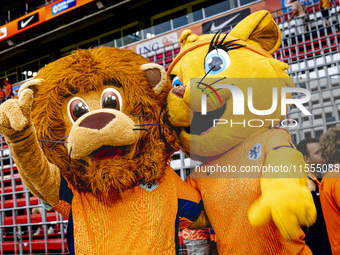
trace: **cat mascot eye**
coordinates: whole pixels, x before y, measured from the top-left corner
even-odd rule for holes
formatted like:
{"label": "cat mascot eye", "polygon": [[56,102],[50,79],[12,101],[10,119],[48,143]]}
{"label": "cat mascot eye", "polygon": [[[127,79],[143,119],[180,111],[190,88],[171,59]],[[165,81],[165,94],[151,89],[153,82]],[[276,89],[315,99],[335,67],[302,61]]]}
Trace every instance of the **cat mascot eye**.
{"label": "cat mascot eye", "polygon": [[172,86],[175,87],[182,86],[182,84],[178,76],[175,76],[172,81]]}
{"label": "cat mascot eye", "polygon": [[204,68],[206,73],[208,73],[212,75],[214,74],[218,74],[226,70],[230,65],[230,57],[228,53],[222,49],[214,49],[207,54],[204,61]]}

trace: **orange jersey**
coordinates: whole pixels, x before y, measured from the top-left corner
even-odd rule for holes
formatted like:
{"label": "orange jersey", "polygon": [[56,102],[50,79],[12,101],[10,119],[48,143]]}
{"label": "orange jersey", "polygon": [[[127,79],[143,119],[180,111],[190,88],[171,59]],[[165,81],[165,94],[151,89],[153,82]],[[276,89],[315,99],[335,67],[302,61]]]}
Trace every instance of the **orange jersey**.
{"label": "orange jersey", "polygon": [[260,227],[252,227],[248,219],[248,212],[250,207],[261,195],[260,179],[262,174],[261,171],[253,173],[239,173],[247,166],[255,166],[254,169],[260,169],[265,163],[266,156],[269,151],[283,147],[292,147],[291,138],[287,130],[281,129],[270,129],[252,136],[219,158],[209,163],[209,166],[220,166],[220,170],[225,166],[235,167],[223,173],[212,172],[208,173],[204,172],[208,165],[204,164],[199,167],[196,167],[186,181],[201,192],[204,207],[212,227],[215,232],[219,255],[224,254],[228,255],[233,254],[239,255],[258,254],[287,254],[291,255],[309,251],[309,249],[302,240],[304,238],[304,234],[301,229],[301,240],[293,241],[286,240],[272,221],[271,221]]}
{"label": "orange jersey", "polygon": [[[340,172],[329,172],[325,174],[322,180],[320,190],[320,197],[322,209],[326,225],[328,236],[331,246],[332,253],[335,255],[340,255]],[[334,169],[330,171],[337,170]]]}
{"label": "orange jersey", "polygon": [[319,1],[321,6],[323,9],[327,9],[331,7],[330,2],[329,0],[321,0]]}
{"label": "orange jersey", "polygon": [[8,97],[12,96],[13,95],[12,86],[10,83],[7,83],[7,85],[5,89],[5,96]]}
{"label": "orange jersey", "polygon": [[[61,184],[61,199],[58,205],[50,209],[58,211],[66,216],[69,216],[69,224],[73,222],[73,229],[68,228],[68,240],[71,243],[69,248],[72,255],[72,246],[74,243],[74,248],[75,254],[152,254],[176,254],[175,240],[178,235],[178,227],[186,228],[197,218],[201,211],[202,207],[200,203],[201,199],[199,193],[188,185],[169,167],[168,167],[160,180],[150,184],[136,186],[121,193],[119,198],[111,198],[104,201],[100,201],[90,193],[80,193],[75,189],[71,187],[73,195],[71,206],[71,215],[68,215],[70,205],[62,200],[65,195],[65,190],[65,185]],[[74,241],[73,243],[69,234],[74,232]]]}

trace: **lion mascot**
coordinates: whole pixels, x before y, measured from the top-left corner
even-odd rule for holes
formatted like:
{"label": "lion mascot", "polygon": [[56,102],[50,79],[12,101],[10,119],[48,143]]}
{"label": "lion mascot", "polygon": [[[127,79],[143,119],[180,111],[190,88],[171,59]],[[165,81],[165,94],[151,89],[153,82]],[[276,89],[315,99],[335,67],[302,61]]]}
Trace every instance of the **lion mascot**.
{"label": "lion mascot", "polygon": [[[288,68],[286,64],[274,59],[271,55],[279,48],[281,41],[280,31],[269,12],[260,10],[243,19],[228,35],[219,33],[198,36],[185,29],[180,38],[181,50],[168,69],[168,74],[173,76],[173,88],[169,95],[167,108],[170,123],[177,128],[181,146],[184,152],[193,159],[203,162],[200,166],[195,168],[186,181],[193,187],[200,191],[207,216],[215,233],[219,254],[276,254],[312,254],[303,241],[304,236],[300,226],[313,224],[316,214],[312,196],[308,190],[302,155],[294,148],[289,131],[275,127],[286,118],[281,113],[281,92],[296,86],[284,71]],[[289,93],[285,93],[285,100],[292,100]]]}
{"label": "lion mascot", "polygon": [[178,227],[187,228],[198,216],[202,209],[200,193],[188,185],[170,168],[169,162],[172,152],[178,149],[178,137],[166,122],[166,110],[165,105],[168,94],[172,87],[163,67],[152,63],[134,52],[128,50],[104,47],[87,50],[80,50],[49,64],[40,70],[34,79],[27,82],[20,88],[19,98],[6,101],[0,108],[0,129],[9,146],[23,182],[34,194],[43,201],[46,208],[57,211],[68,218],[68,246],[71,254],[176,254],[176,242]]}

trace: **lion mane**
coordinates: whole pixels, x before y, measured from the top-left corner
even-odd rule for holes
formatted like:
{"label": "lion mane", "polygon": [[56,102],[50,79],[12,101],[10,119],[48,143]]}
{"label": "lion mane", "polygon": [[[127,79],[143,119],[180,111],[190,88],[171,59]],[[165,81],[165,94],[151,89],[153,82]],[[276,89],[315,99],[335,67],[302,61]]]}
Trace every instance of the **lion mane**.
{"label": "lion mane", "polygon": [[[178,148],[176,134],[170,128],[166,121],[164,106],[168,94],[171,89],[171,83],[167,79],[161,93],[156,94],[150,84],[150,78],[139,66],[149,63],[146,59],[128,50],[119,50],[112,48],[101,47],[89,50],[79,50],[68,56],[58,60],[41,69],[35,79],[42,79],[41,83],[33,88],[35,93],[32,114],[32,118],[39,141],[59,141],[55,143],[49,142],[41,142],[41,147],[48,160],[60,168],[63,175],[70,183],[80,191],[89,191],[97,195],[106,195],[111,191],[120,191],[133,186],[140,182],[148,182],[159,179],[162,175],[173,150]],[[101,92],[106,85],[120,86],[124,90],[123,100],[124,104],[122,112],[128,116],[136,123],[136,127],[144,130],[136,130],[140,135],[133,157],[124,156],[97,161],[93,160],[72,159],[65,144],[60,141],[67,141],[71,127],[62,110],[67,100],[78,95],[84,95],[90,92]],[[77,137],[83,140],[84,145],[88,142],[86,137]],[[119,135],[112,132],[112,136]]]}

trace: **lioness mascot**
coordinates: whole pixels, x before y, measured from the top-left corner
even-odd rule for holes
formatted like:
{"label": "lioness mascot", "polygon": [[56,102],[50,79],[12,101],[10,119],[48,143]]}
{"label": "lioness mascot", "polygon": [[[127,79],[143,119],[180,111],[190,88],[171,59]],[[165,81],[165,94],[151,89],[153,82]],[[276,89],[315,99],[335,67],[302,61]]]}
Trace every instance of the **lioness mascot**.
{"label": "lioness mascot", "polygon": [[57,211],[68,218],[68,246],[71,254],[176,254],[175,241],[178,236],[178,227],[188,227],[198,216],[202,210],[200,194],[184,182],[180,178],[170,167],[169,162],[172,152],[178,148],[178,138],[166,122],[165,102],[172,85],[163,67],[152,63],[134,52],[115,48],[102,47],[89,50],[79,50],[42,68],[34,79],[25,83],[20,89],[19,98],[6,101],[0,108],[0,131],[5,137],[23,181],[33,194],[42,200],[47,208]]}
{"label": "lioness mascot", "polygon": [[281,42],[280,32],[270,13],[266,11],[260,11],[252,14],[239,23],[228,35],[218,33],[198,36],[189,30],[183,31],[179,41],[182,45],[181,50],[168,69],[168,75],[174,75],[173,88],[168,97],[169,122],[180,129],[178,133],[182,149],[190,157],[204,162],[201,166],[195,168],[186,181],[200,191],[208,218],[215,233],[219,254],[231,255],[266,254],[311,254],[309,248],[305,245],[300,225],[311,225],[315,220],[316,212],[311,194],[308,189],[304,162],[301,154],[295,149],[288,130],[275,128],[286,116],[282,112],[286,106],[281,107],[281,99],[289,100],[289,93],[281,93],[295,86],[284,70],[288,68],[286,64],[274,59],[272,55],[278,48]]}

